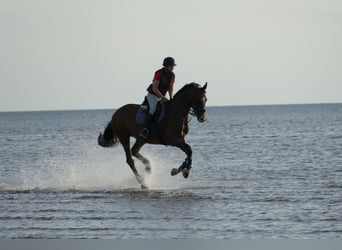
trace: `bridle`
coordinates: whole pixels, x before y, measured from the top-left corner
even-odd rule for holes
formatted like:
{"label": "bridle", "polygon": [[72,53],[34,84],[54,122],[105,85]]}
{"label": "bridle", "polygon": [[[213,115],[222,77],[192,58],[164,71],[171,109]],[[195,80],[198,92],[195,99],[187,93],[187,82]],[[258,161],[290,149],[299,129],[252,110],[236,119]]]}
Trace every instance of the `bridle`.
{"label": "bridle", "polygon": [[[206,108],[205,110],[203,103],[200,100],[201,97],[198,98],[198,94],[196,94],[195,97],[194,103],[193,107],[190,108],[190,112],[189,113],[194,116],[202,115],[206,112]],[[198,100],[196,99],[197,97],[198,99]]]}
{"label": "bridle", "polygon": [[204,114],[206,111],[206,109],[202,108],[197,108],[199,109],[194,108],[190,108],[189,114],[192,116],[197,116],[199,114]]}

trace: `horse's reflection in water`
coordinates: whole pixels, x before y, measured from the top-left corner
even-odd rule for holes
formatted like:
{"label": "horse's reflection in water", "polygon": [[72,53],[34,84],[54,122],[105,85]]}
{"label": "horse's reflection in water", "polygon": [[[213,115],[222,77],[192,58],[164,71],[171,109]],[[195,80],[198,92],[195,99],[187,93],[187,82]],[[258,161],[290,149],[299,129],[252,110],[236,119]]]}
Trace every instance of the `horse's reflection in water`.
{"label": "horse's reflection in water", "polygon": [[[198,122],[202,122],[206,121],[206,112],[205,108],[207,99],[206,94],[207,82],[202,88],[199,84],[191,83],[186,85],[176,93],[173,99],[166,104],[166,111],[164,120],[159,125],[159,133],[154,126],[147,139],[140,137],[139,132],[143,126],[136,123],[136,115],[139,105],[133,104],[128,104],[118,109],[113,115],[111,120],[103,133],[99,135],[98,140],[99,145],[106,147],[110,147],[120,142],[125,150],[127,163],[130,166],[142,188],[147,188],[145,181],[136,169],[132,155],[142,161],[145,166],[145,170],[150,174],[151,170],[150,161],[138,152],[145,143],[154,144],[163,144],[177,147],[186,153],[187,157],[180,167],[171,170],[171,175],[175,175],[181,172],[186,179],[192,166],[192,148],[186,143],[184,138],[188,131],[188,115],[191,109],[196,114]],[[130,137],[135,137],[136,141],[132,148],[130,148]]]}

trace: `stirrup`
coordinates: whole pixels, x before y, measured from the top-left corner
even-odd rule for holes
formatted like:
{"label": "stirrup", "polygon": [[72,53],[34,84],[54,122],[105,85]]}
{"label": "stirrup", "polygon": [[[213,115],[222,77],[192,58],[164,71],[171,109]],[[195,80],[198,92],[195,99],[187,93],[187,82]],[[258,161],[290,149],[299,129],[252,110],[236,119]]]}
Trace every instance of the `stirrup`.
{"label": "stirrup", "polygon": [[139,135],[144,138],[147,139],[149,131],[147,128],[143,128],[140,132]]}

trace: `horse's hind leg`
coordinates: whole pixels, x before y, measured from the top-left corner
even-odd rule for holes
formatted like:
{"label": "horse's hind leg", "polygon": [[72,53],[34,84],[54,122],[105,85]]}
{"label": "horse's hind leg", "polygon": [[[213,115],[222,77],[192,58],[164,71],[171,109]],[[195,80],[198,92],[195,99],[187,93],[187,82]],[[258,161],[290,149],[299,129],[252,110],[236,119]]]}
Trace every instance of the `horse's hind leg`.
{"label": "horse's hind leg", "polygon": [[131,153],[132,151],[133,156],[134,156],[138,159],[143,163],[145,167],[145,171],[149,174],[151,174],[152,170],[150,161],[138,152],[145,143],[137,140],[132,148]]}
{"label": "horse's hind leg", "polygon": [[132,157],[132,153],[130,149],[130,141],[129,136],[125,137],[119,137],[119,139],[121,143],[122,144],[126,154],[126,161],[135,175],[137,180],[141,186],[142,189],[146,189],[148,188],[144,181],[143,177],[139,175],[138,171],[136,169],[133,158]]}

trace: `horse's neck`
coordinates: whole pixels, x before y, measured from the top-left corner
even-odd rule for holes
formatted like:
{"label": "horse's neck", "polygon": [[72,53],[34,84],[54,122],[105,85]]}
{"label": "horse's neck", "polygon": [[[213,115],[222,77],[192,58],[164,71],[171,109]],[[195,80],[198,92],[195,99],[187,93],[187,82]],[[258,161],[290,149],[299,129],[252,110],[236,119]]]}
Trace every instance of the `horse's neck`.
{"label": "horse's neck", "polygon": [[168,103],[167,107],[165,120],[164,124],[164,128],[170,131],[171,131],[171,135],[177,136],[181,138],[183,138],[186,134],[184,124],[187,124],[188,114],[190,110],[190,106],[186,100],[186,98],[182,98],[178,94],[178,96]]}
{"label": "horse's neck", "polygon": [[172,111],[176,117],[174,117],[183,120],[188,114],[191,108],[189,104],[188,105],[188,100],[185,99],[187,98],[182,98],[178,97],[180,98],[174,99],[170,102],[170,111]]}

